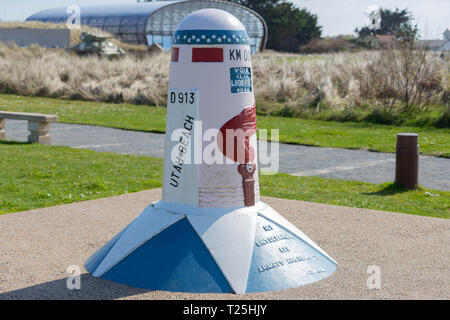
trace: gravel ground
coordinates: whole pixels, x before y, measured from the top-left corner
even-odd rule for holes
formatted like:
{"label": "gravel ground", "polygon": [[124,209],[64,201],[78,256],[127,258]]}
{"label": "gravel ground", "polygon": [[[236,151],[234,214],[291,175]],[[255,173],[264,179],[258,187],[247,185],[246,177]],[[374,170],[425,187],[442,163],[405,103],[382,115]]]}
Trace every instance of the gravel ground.
{"label": "gravel ground", "polygon": [[[295,145],[279,144],[279,172],[297,175],[316,176],[348,180],[364,181],[374,183],[390,182],[395,179],[395,154],[333,148],[314,147]],[[52,144],[99,151],[129,154],[136,154],[162,158],[164,154],[164,135],[151,133],[115,129],[103,127],[54,123],[50,132],[52,139]],[[433,189],[450,191],[450,159],[441,158],[430,156],[420,156],[419,169],[419,183],[424,187]],[[5,130],[7,139],[21,141],[26,141],[28,133],[26,121],[7,120]],[[270,144],[267,148],[263,142],[259,147],[259,153],[271,150]]]}
{"label": "gravel ground", "polygon": [[[0,300],[5,299],[381,299],[450,299],[450,259],[448,247],[450,236],[450,220],[402,214],[270,198],[263,199],[308,235],[339,263],[338,269],[331,277],[309,285],[282,291],[241,295],[221,294],[191,294],[141,290],[92,277],[82,268],[86,259],[138,215],[151,202],[161,198],[161,189],[157,189],[126,195],[5,215],[0,217]],[[78,265],[81,269],[81,290],[68,290],[66,286],[68,274],[66,270],[70,265]],[[381,272],[381,288],[369,290],[366,284],[368,277],[367,268],[374,265],[379,267]]]}

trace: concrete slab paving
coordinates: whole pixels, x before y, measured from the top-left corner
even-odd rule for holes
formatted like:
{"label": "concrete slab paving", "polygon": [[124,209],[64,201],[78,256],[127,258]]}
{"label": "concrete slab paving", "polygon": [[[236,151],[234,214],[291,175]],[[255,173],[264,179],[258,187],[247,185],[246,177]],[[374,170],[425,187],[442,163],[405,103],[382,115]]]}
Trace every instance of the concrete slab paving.
{"label": "concrete slab paving", "polygon": [[[339,263],[337,271],[330,277],[314,284],[282,291],[240,295],[224,294],[189,294],[137,289],[93,277],[85,271],[83,265],[87,258],[136,217],[150,203],[160,199],[162,190],[156,189],[131,194],[4,215],[0,216],[0,299],[222,299],[450,299],[450,293],[450,220],[386,212],[270,198],[262,198],[309,236]],[[66,285],[68,277],[67,268],[75,264],[81,268],[81,290],[69,290]],[[367,288],[368,266],[379,266],[381,274],[381,289],[371,289]]]}

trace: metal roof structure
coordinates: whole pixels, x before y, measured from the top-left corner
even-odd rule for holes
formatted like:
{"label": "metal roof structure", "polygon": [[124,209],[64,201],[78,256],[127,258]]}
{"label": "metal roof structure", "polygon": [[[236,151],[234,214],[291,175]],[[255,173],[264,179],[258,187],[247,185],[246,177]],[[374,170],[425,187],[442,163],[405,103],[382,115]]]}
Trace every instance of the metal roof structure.
{"label": "metal roof structure", "polygon": [[[174,31],[183,18],[194,11],[206,8],[214,8],[226,11],[237,17],[246,28],[250,38],[250,45],[253,53],[264,50],[267,39],[267,26],[263,18],[255,12],[241,5],[219,0],[196,0],[192,1],[181,0],[177,1],[162,1],[126,4],[95,6],[80,6],[80,21],[82,25],[86,25],[101,29],[111,33],[126,43],[151,45],[158,42],[166,51],[171,48],[172,36]],[[27,18],[26,21],[37,21],[59,23],[66,23],[72,14],[67,7],[59,7],[38,12]]]}

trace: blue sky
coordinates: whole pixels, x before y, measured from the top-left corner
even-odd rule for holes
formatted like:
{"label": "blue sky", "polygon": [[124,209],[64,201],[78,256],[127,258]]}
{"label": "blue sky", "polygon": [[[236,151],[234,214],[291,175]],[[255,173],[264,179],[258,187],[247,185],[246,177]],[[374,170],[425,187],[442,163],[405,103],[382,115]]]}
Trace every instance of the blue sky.
{"label": "blue sky", "polygon": [[[292,2],[301,7],[305,7],[319,16],[319,21],[323,28],[323,35],[330,36],[341,34],[352,34],[355,27],[360,26],[365,23],[365,19],[364,12],[369,5],[379,5],[383,7],[395,8],[396,6],[400,8],[408,7],[412,12],[417,21],[422,33],[422,38],[442,38],[442,34],[445,29],[450,26],[450,0],[292,0]],[[0,20],[23,20],[30,15],[42,9],[50,8],[58,6],[66,6],[72,4],[86,5],[93,4],[133,3],[137,0],[13,0],[0,0]]]}

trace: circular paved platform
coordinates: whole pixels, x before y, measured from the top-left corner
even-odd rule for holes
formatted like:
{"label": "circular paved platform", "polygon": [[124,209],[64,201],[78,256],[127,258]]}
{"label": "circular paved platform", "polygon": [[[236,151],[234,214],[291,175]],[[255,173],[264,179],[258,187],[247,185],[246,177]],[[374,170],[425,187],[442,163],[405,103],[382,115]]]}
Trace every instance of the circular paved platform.
{"label": "circular paved platform", "polygon": [[[377,299],[381,298],[396,299],[450,299],[450,258],[448,247],[450,236],[450,220],[394,213],[270,198],[262,198],[304,232],[339,263],[338,269],[331,277],[306,286],[282,291],[240,295],[222,294],[189,294],[137,289],[93,277],[84,270],[83,265],[87,258],[136,217],[150,203],[161,198],[161,190],[157,189],[121,196],[4,215],[0,217],[0,299]],[[67,290],[67,266],[78,265],[81,269],[81,290]],[[367,284],[369,266],[378,266],[381,273],[381,289],[368,289]]]}

